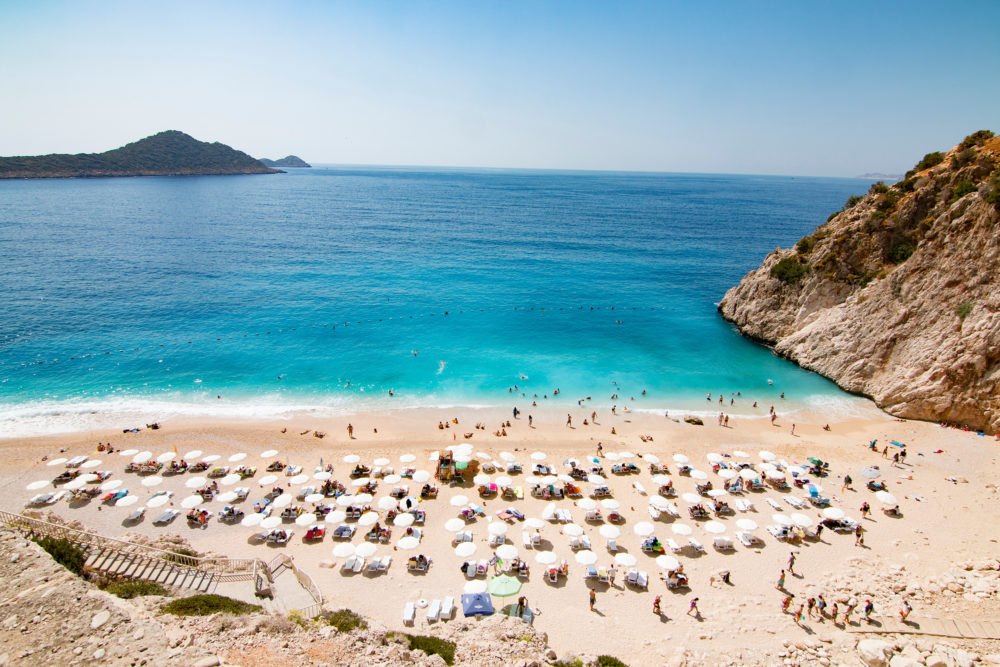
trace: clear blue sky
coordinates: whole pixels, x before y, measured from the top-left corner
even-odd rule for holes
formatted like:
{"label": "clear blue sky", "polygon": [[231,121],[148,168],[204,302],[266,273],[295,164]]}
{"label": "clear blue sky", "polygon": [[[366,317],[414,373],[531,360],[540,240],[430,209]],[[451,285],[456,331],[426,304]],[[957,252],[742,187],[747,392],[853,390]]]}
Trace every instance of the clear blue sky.
{"label": "clear blue sky", "polygon": [[848,176],[870,171],[903,172],[929,150],[949,148],[975,129],[1000,130],[1000,2],[634,2],[279,2],[5,2],[0,14],[0,155],[104,151],[164,129],[180,129],[200,139],[221,141],[261,158],[295,153],[311,162],[790,174]]}

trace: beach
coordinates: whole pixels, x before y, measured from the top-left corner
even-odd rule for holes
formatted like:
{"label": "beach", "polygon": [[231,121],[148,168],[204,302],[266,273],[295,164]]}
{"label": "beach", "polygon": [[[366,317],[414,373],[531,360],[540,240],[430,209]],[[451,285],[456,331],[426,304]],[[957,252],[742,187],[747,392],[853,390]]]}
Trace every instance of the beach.
{"label": "beach", "polygon": [[[151,489],[123,469],[132,458],[97,451],[98,443],[159,454],[197,450],[222,457],[215,465],[256,465],[256,476],[236,485],[250,487],[250,497],[239,506],[247,512],[273,485],[258,487],[266,465],[276,458],[311,475],[318,466],[333,464],[332,478],[350,486],[348,455],[356,454],[366,466],[384,456],[398,472],[408,466],[434,473],[433,452],[447,455],[449,446],[472,445],[477,460],[502,462],[501,452],[511,453],[525,468],[512,482],[524,488],[524,500],[481,499],[474,484],[452,487],[438,481],[439,496],[418,505],[427,514],[419,546],[410,552],[395,548],[405,529],[397,526],[375,556],[392,555],[393,561],[386,574],[342,574],[343,559],[332,556],[331,524],[324,539],[304,544],[300,526],[286,546],[257,545],[247,541],[258,529],[210,520],[206,527],[188,527],[182,514],[167,528],[150,525],[159,510],[150,508],[142,522],[125,527],[122,520],[134,509],[90,503],[73,509],[64,500],[43,510],[107,536],[180,534],[197,552],[272,559],[279,552],[288,554],[321,588],[328,608],[349,608],[399,630],[405,603],[460,596],[467,582],[445,523],[459,514],[449,499],[461,494],[485,513],[467,525],[476,548],[471,560],[491,558],[488,527],[502,509],[513,506],[529,518],[542,516],[547,502],[530,496],[532,453],[541,452],[555,474],[569,471],[562,461],[574,457],[586,466],[600,444],[606,481],[624,519],[617,546],[637,559],[636,569],[648,574],[647,590],[625,584],[628,567],[618,566],[614,585],[586,580],[559,522],[544,521],[542,546],[568,562],[569,574],[551,585],[534,557],[539,548],[523,549],[519,521],[511,523],[506,537],[532,569],[519,594],[536,613],[534,623],[557,653],[610,654],[632,664],[667,661],[679,650],[748,663],[782,650],[782,643],[821,639],[831,659],[855,645],[855,627],[812,618],[799,624],[781,609],[783,594],[775,589],[779,574],[795,551],[795,573],[784,586],[798,602],[822,593],[830,606],[835,600],[870,595],[879,615],[895,619],[904,598],[912,601],[912,619],[983,614],[983,605],[995,602],[995,590],[950,592],[946,585],[964,565],[995,559],[996,541],[986,529],[1000,519],[996,503],[996,442],[972,433],[883,416],[833,421],[821,413],[796,414],[794,436],[790,419],[732,418],[727,428],[708,418],[701,427],[683,422],[684,415],[578,407],[538,409],[522,402],[516,420],[509,409],[419,409],[360,413],[338,418],[299,417],[278,421],[171,420],[131,433],[115,430],[0,441],[2,509],[18,513],[38,490],[26,490],[29,483],[53,478],[65,469],[42,460],[83,455],[102,461],[92,470],[108,470],[142,501],[158,491],[172,489],[175,508],[192,492],[183,485],[190,473],[168,477]],[[810,476],[830,502],[864,527],[864,546],[856,546],[856,536],[825,530],[818,541],[781,542],[764,530],[777,513],[764,499],[773,498],[786,516],[800,511],[818,523],[823,518],[818,507],[792,508],[784,498],[804,496],[802,487],[721,497],[731,505],[744,497],[755,509],[717,518],[735,544],[733,551],[717,551],[705,522],[689,519],[683,494],[694,492],[698,480],[679,473],[673,455],[682,454],[719,489],[724,483],[705,456],[719,453],[724,466],[736,462],[739,450],[760,468],[760,452],[771,452],[792,470],[812,456],[828,464],[826,477]],[[706,552],[699,555],[688,548],[677,556],[690,580],[690,589],[667,589],[652,554],[643,553],[635,524],[652,522],[656,538],[687,543],[670,526],[688,524]],[[645,456],[653,455],[669,468],[681,516],[673,521],[651,520],[647,507],[658,491]],[[587,522],[575,499],[556,501],[583,530],[601,567],[614,563],[598,523]],[[861,468],[878,465],[881,480],[898,501],[901,517],[889,517],[866,486]],[[760,544],[748,549],[734,539],[736,519],[755,520]],[[405,479],[396,484],[378,483],[375,501],[408,482],[410,495],[418,495],[421,484]],[[405,558],[418,553],[431,560],[427,574],[408,573]],[[614,463],[636,464],[639,474],[611,474]],[[316,481],[291,487],[284,476],[275,483],[293,492]],[[693,597],[698,597],[699,617],[687,615]],[[588,587],[597,591],[594,612],[588,608]],[[201,507],[215,514],[224,504],[214,500]],[[902,451],[905,444],[906,460],[896,466],[891,456]],[[866,500],[873,510],[867,519],[858,510]],[[366,529],[360,527],[351,542],[361,545]],[[661,615],[652,613],[654,597],[661,596]],[[846,474],[853,478],[852,490],[841,489]],[[228,456],[248,454],[240,463],[227,463]],[[418,610],[415,626],[429,625]],[[584,497],[597,485],[582,482]],[[505,437],[493,434],[509,421]],[[728,585],[719,579],[722,570],[730,573]],[[276,456],[261,458],[265,450],[279,450]],[[404,455],[414,455],[414,463],[400,463]],[[497,606],[515,602],[496,597]]]}

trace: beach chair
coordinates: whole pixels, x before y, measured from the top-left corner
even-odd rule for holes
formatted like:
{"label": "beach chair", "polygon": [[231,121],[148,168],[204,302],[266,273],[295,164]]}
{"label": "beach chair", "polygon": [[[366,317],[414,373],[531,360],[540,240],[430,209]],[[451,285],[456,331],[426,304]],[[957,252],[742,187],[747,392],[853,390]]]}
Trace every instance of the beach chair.
{"label": "beach chair", "polygon": [[625,583],[631,585],[636,585],[638,580],[638,571],[635,569],[629,569],[626,575],[625,579]]}
{"label": "beach chair", "polygon": [[522,532],[522,546],[526,549],[532,549],[532,540],[531,535],[527,532]]}
{"label": "beach chair", "polygon": [[716,536],[713,541],[714,548],[720,551],[729,551],[734,549],[733,543],[729,537],[725,536]]}
{"label": "beach chair", "polygon": [[455,607],[455,602],[454,597],[448,596],[444,598],[440,612],[439,617],[442,621],[451,619],[454,613]]}
{"label": "beach chair", "polygon": [[476,568],[476,572],[477,576],[483,575],[484,576],[488,574],[489,563],[486,559],[482,559],[477,562]]}
{"label": "beach chair", "polygon": [[639,571],[637,577],[636,586],[642,589],[648,589],[648,573],[643,571]]}
{"label": "beach chair", "polygon": [[742,499],[738,499],[734,501],[734,505],[739,511],[744,512],[748,512],[754,510],[753,504],[746,500]]}
{"label": "beach chair", "polygon": [[705,550],[703,546],[697,539],[693,537],[689,537],[688,540],[689,545],[693,548],[698,552],[705,553]]}
{"label": "beach chair", "polygon": [[415,618],[415,606],[413,602],[407,602],[404,607],[403,617],[403,621],[405,625],[413,625]]}
{"label": "beach chair", "polygon": [[475,561],[465,561],[463,564],[465,575],[467,579],[472,579],[476,577],[476,566]]}
{"label": "beach chair", "polygon": [[392,556],[382,556],[379,562],[378,569],[379,572],[387,572],[392,560]]}
{"label": "beach chair", "polygon": [[787,540],[788,534],[787,530],[780,526],[772,524],[767,526],[766,529],[773,536],[780,541],[784,541]]}
{"label": "beach chair", "polygon": [[524,500],[524,492],[523,487],[517,485],[514,489],[515,496],[517,500]]}
{"label": "beach chair", "polygon": [[506,543],[506,535],[491,535],[489,539],[489,546],[494,548]]}
{"label": "beach chair", "polygon": [[427,611],[426,616],[428,622],[436,622],[439,618],[440,613],[441,609],[441,601],[435,598],[430,604]]}
{"label": "beach chair", "polygon": [[640,482],[636,481],[633,485],[637,492],[641,495],[647,495],[647,492],[643,485]]}
{"label": "beach chair", "polygon": [[377,557],[368,562],[367,571],[374,573],[378,571],[381,563],[381,559]]}
{"label": "beach chair", "polygon": [[610,583],[610,575],[608,569],[604,567],[598,567],[598,581],[605,583]]}
{"label": "beach chair", "polygon": [[559,572],[557,568],[550,567],[547,572],[547,579],[549,583],[558,583]]}
{"label": "beach chair", "polygon": [[790,496],[786,496],[785,501],[795,509],[803,509],[807,508],[806,503],[802,500],[798,498]]}
{"label": "beach chair", "polygon": [[648,505],[647,508],[648,513],[651,519],[655,520],[659,519],[661,515],[661,511],[652,505]]}
{"label": "beach chair", "polygon": [[354,570],[356,564],[359,559],[357,556],[352,555],[343,563],[342,568],[342,572],[346,573]]}
{"label": "beach chair", "polygon": [[531,547],[537,547],[541,545],[541,535],[538,533],[532,533],[531,536]]}
{"label": "beach chair", "polygon": [[604,520],[603,516],[599,510],[595,509],[587,512],[585,519],[588,522],[600,522]]}
{"label": "beach chair", "polygon": [[672,538],[667,538],[666,543],[673,553],[679,553],[682,551],[682,547]]}
{"label": "beach chair", "polygon": [[569,545],[572,550],[576,551],[584,548],[582,544],[582,536],[577,536],[579,537],[574,537],[570,539]]}
{"label": "beach chair", "polygon": [[766,497],[765,500],[771,507],[777,511],[783,511],[782,506],[771,497]]}
{"label": "beach chair", "polygon": [[472,533],[468,531],[461,531],[456,533],[453,539],[453,544],[457,544],[465,542],[472,542],[473,540]]}
{"label": "beach chair", "polygon": [[744,547],[751,548],[754,546],[755,541],[753,536],[750,532],[739,531],[735,533],[737,539]]}
{"label": "beach chair", "polygon": [[572,516],[570,511],[565,509],[556,509],[556,515],[559,521],[566,523],[572,523]]}
{"label": "beach chair", "polygon": [[365,558],[356,557],[355,556],[356,560],[352,569],[352,573],[358,573],[362,571],[365,565]]}
{"label": "beach chair", "polygon": [[607,542],[607,548],[609,552],[614,553],[618,551],[618,547],[615,539],[609,539]]}
{"label": "beach chair", "polygon": [[590,579],[594,579],[598,578],[598,569],[592,565],[587,567],[585,574],[585,578]]}

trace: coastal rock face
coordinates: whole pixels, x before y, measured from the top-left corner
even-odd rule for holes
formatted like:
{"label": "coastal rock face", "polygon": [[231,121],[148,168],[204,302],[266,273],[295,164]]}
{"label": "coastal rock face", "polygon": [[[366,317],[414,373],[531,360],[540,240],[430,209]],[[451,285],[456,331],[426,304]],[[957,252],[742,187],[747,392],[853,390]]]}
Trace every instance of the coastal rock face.
{"label": "coastal rock face", "polygon": [[1000,182],[1000,138],[980,131],[946,154],[931,153],[896,185],[875,184],[866,196],[849,200],[848,205],[791,249],[777,249],[724,296],[718,307],[724,318],[734,323],[743,334],[773,346],[775,352],[835,381],[844,389],[871,397],[882,409],[901,417],[955,423],[996,433],[1000,428]]}

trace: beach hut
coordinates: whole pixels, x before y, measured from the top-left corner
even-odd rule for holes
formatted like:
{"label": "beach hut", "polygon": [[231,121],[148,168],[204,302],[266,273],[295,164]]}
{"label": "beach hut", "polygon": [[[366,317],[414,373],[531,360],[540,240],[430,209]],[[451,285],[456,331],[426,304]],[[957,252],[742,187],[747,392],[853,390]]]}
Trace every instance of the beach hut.
{"label": "beach hut", "polygon": [[463,612],[466,617],[477,615],[492,615],[495,611],[489,594],[485,593],[467,593],[462,595],[461,601],[462,601]]}

